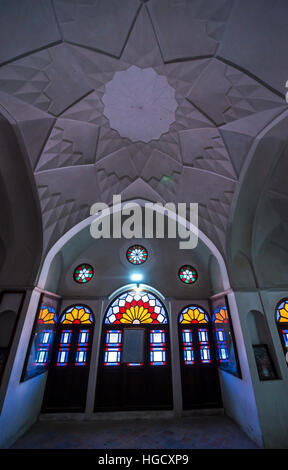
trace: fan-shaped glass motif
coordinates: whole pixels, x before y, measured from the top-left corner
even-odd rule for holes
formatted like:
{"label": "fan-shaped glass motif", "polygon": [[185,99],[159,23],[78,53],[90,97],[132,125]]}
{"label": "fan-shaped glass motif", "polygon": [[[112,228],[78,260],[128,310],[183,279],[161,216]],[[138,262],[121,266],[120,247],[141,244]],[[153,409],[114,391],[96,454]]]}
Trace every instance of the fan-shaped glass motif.
{"label": "fan-shaped glass motif", "polygon": [[229,321],[227,309],[226,307],[220,307],[216,309],[213,316],[213,322],[216,323],[229,323]]}
{"label": "fan-shaped glass motif", "polygon": [[93,316],[91,312],[87,307],[83,306],[75,306],[68,308],[63,314],[60,321],[60,322],[64,324],[92,324],[93,322]]}
{"label": "fan-shaped glass motif", "polygon": [[142,246],[140,245],[132,245],[127,251],[127,257],[128,261],[132,264],[138,265],[142,264],[147,260],[148,254],[147,250]]}
{"label": "fan-shaped glass motif", "polygon": [[276,316],[277,322],[282,323],[288,323],[288,301],[287,299],[280,303],[280,304],[277,309]]}
{"label": "fan-shaped glass motif", "polygon": [[205,311],[200,307],[196,306],[189,306],[182,310],[179,319],[180,324],[194,324],[205,323],[209,323],[209,318]]}
{"label": "fan-shaped glass motif", "polygon": [[54,324],[57,322],[57,318],[55,310],[51,307],[43,306],[42,307],[39,314],[38,321],[39,324]]}
{"label": "fan-shaped glass motif", "polygon": [[129,291],[122,294],[113,301],[108,310],[105,319],[105,324],[156,324],[167,323],[167,316],[166,311],[162,303],[151,293],[144,291]]}
{"label": "fan-shaped glass motif", "polygon": [[80,264],[74,271],[74,279],[77,283],[84,284],[90,281],[93,276],[93,269],[91,265],[87,264]]}
{"label": "fan-shaped glass motif", "polygon": [[192,284],[196,282],[198,276],[197,273],[196,269],[189,265],[183,265],[179,270],[179,274],[178,274],[181,281],[186,284]]}

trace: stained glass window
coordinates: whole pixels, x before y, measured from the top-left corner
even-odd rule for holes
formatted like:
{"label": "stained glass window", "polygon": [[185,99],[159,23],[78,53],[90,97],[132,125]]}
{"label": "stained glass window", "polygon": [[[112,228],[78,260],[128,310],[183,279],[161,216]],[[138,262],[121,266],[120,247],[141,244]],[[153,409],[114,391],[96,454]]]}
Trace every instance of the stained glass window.
{"label": "stained glass window", "polygon": [[217,350],[218,358],[220,362],[229,362],[229,356],[227,344],[226,335],[224,328],[215,328],[216,341],[217,345]]}
{"label": "stained glass window", "polygon": [[281,302],[277,309],[276,316],[277,322],[280,323],[288,323],[288,300],[285,300]]}
{"label": "stained glass window", "polygon": [[39,345],[37,349],[36,357],[34,365],[38,367],[39,366],[45,366],[47,363],[51,345],[53,341],[53,338],[54,334],[53,330],[49,329],[50,330],[41,330],[40,333],[40,338]]}
{"label": "stained glass window", "polygon": [[80,330],[78,338],[78,341],[76,353],[75,366],[85,366],[86,364],[87,349],[88,347],[89,330]]}
{"label": "stained glass window", "polygon": [[79,305],[80,306],[74,306],[70,307],[66,310],[65,311],[61,318],[60,322],[64,324],[92,324],[93,322],[93,316],[89,308],[88,307]]}
{"label": "stained glass window", "polygon": [[142,264],[147,260],[148,254],[147,250],[142,246],[140,245],[134,245],[128,248],[126,256],[127,256],[127,260],[132,264],[138,265]]}
{"label": "stained glass window", "polygon": [[180,332],[181,336],[181,352],[183,361],[185,366],[194,366],[194,364],[211,364],[211,353],[209,339],[208,327],[210,327],[210,320],[207,313],[200,306],[190,305],[182,310],[179,317],[179,324],[182,325]]}
{"label": "stained glass window", "polygon": [[38,320],[38,324],[53,324],[57,323],[57,317],[54,308],[45,306],[42,306],[39,315]]}
{"label": "stained glass window", "polygon": [[276,319],[278,326],[278,330],[284,351],[285,352],[287,365],[288,365],[288,354],[287,356],[288,350],[288,299],[284,299],[286,300],[281,301],[276,310]]}
{"label": "stained glass window", "polygon": [[192,324],[205,323],[209,323],[209,318],[205,311],[200,307],[196,306],[191,306],[184,308],[181,313],[179,320],[180,324]]}
{"label": "stained glass window", "polygon": [[284,343],[287,351],[288,353],[288,329],[283,329],[282,332]]}
{"label": "stained glass window", "polygon": [[207,363],[211,363],[210,348],[207,329],[201,327],[198,331],[198,335],[200,350],[200,355],[201,361],[203,364]]}
{"label": "stained glass window", "polygon": [[113,301],[108,310],[105,319],[105,324],[132,324],[136,325],[143,324],[163,324],[167,323],[167,315],[163,304],[151,293],[144,291],[138,291],[129,291],[122,294]]}
{"label": "stained glass window", "polygon": [[[34,365],[38,367],[41,366],[45,366],[47,362],[51,344],[53,340],[54,333],[53,329],[41,329],[38,327],[37,335],[41,334],[40,337],[35,360]],[[38,325],[55,325],[57,321],[57,317],[54,308],[45,306],[42,306],[39,314],[38,321]]]}
{"label": "stained glass window", "polygon": [[212,323],[229,323],[229,319],[227,309],[226,307],[221,306],[215,310],[212,321],[214,322]]}
{"label": "stained glass window", "polygon": [[153,366],[161,366],[166,365],[166,353],[165,334],[165,330],[151,330],[150,333],[150,364]]}
{"label": "stained glass window", "polygon": [[195,360],[194,360],[193,339],[192,334],[192,330],[190,329],[183,329],[182,332],[183,353],[184,359],[184,364],[187,365],[194,365]]}
{"label": "stained glass window", "polygon": [[66,366],[68,362],[68,360],[69,348],[59,348],[57,360],[57,366]]}
{"label": "stained glass window", "polygon": [[[26,380],[42,373],[47,369],[50,362],[52,350],[52,346],[54,339],[57,321],[56,308],[57,300],[44,297],[43,295],[38,315],[36,318],[35,323],[32,341],[26,359],[22,374],[21,381]],[[51,305],[55,304],[55,308]]]}
{"label": "stained glass window", "polygon": [[77,283],[84,284],[90,281],[93,276],[94,272],[92,266],[88,264],[82,264],[78,266],[77,266],[75,270],[74,271],[74,279]]}
{"label": "stained glass window", "polygon": [[72,330],[67,330],[65,329],[61,332],[60,345],[58,353],[56,366],[67,366],[71,340]]}
{"label": "stained glass window", "polygon": [[215,311],[212,318],[213,323],[217,349],[217,357],[220,363],[229,363],[229,356],[227,340],[227,334],[230,334],[228,329],[224,326],[226,325],[229,326],[229,320],[227,308],[226,306],[219,306]]}
{"label": "stained glass window", "polygon": [[179,271],[178,275],[181,281],[186,284],[191,284],[195,283],[198,277],[196,269],[189,265],[183,265],[179,270]]}
{"label": "stained glass window", "polygon": [[120,330],[107,330],[106,334],[106,338],[104,358],[104,366],[120,366],[121,353],[122,335],[122,331]]}

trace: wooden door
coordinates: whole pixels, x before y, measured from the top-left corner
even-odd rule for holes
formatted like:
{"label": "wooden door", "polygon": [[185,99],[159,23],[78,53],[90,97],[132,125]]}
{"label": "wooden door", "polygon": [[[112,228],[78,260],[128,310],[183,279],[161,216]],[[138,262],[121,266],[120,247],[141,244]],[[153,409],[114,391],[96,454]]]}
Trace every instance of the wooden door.
{"label": "wooden door", "polygon": [[89,371],[93,331],[93,327],[85,325],[69,325],[65,324],[58,328],[54,344],[53,352],[49,369],[43,404],[43,412],[82,412],[85,410]]}
{"label": "wooden door", "polygon": [[[119,327],[103,327],[101,350],[99,362],[95,401],[95,411],[105,411],[171,409],[173,405],[172,395],[171,364],[169,334],[168,325],[146,325],[140,328],[131,326]],[[130,348],[125,338],[136,336],[139,332],[137,341],[130,341]]]}
{"label": "wooden door", "polygon": [[179,325],[180,362],[181,366],[182,389],[183,409],[193,409],[216,408],[222,406],[222,401],[216,359],[211,328],[211,324],[197,325]]}

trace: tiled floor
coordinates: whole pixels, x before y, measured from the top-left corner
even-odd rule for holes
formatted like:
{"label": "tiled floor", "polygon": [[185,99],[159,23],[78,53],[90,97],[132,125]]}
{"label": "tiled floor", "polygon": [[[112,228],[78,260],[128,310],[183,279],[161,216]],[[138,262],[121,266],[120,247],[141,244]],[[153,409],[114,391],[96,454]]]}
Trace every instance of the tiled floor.
{"label": "tiled floor", "polygon": [[257,447],[227,416],[204,416],[202,417],[188,417],[168,419],[148,420],[141,419],[121,421],[117,420],[111,421],[39,421],[22,437],[16,443],[12,448],[17,449],[149,449],[256,449]]}

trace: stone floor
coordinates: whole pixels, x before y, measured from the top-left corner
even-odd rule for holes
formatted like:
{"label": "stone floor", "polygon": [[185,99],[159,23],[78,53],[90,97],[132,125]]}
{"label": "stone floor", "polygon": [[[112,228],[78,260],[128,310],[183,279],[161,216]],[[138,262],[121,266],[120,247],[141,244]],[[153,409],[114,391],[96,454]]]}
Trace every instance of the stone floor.
{"label": "stone floor", "polygon": [[151,420],[141,419],[121,421],[62,421],[58,420],[48,421],[39,421],[22,437],[13,445],[11,449],[257,449],[256,445],[226,416],[203,416],[201,417],[165,418]]}

